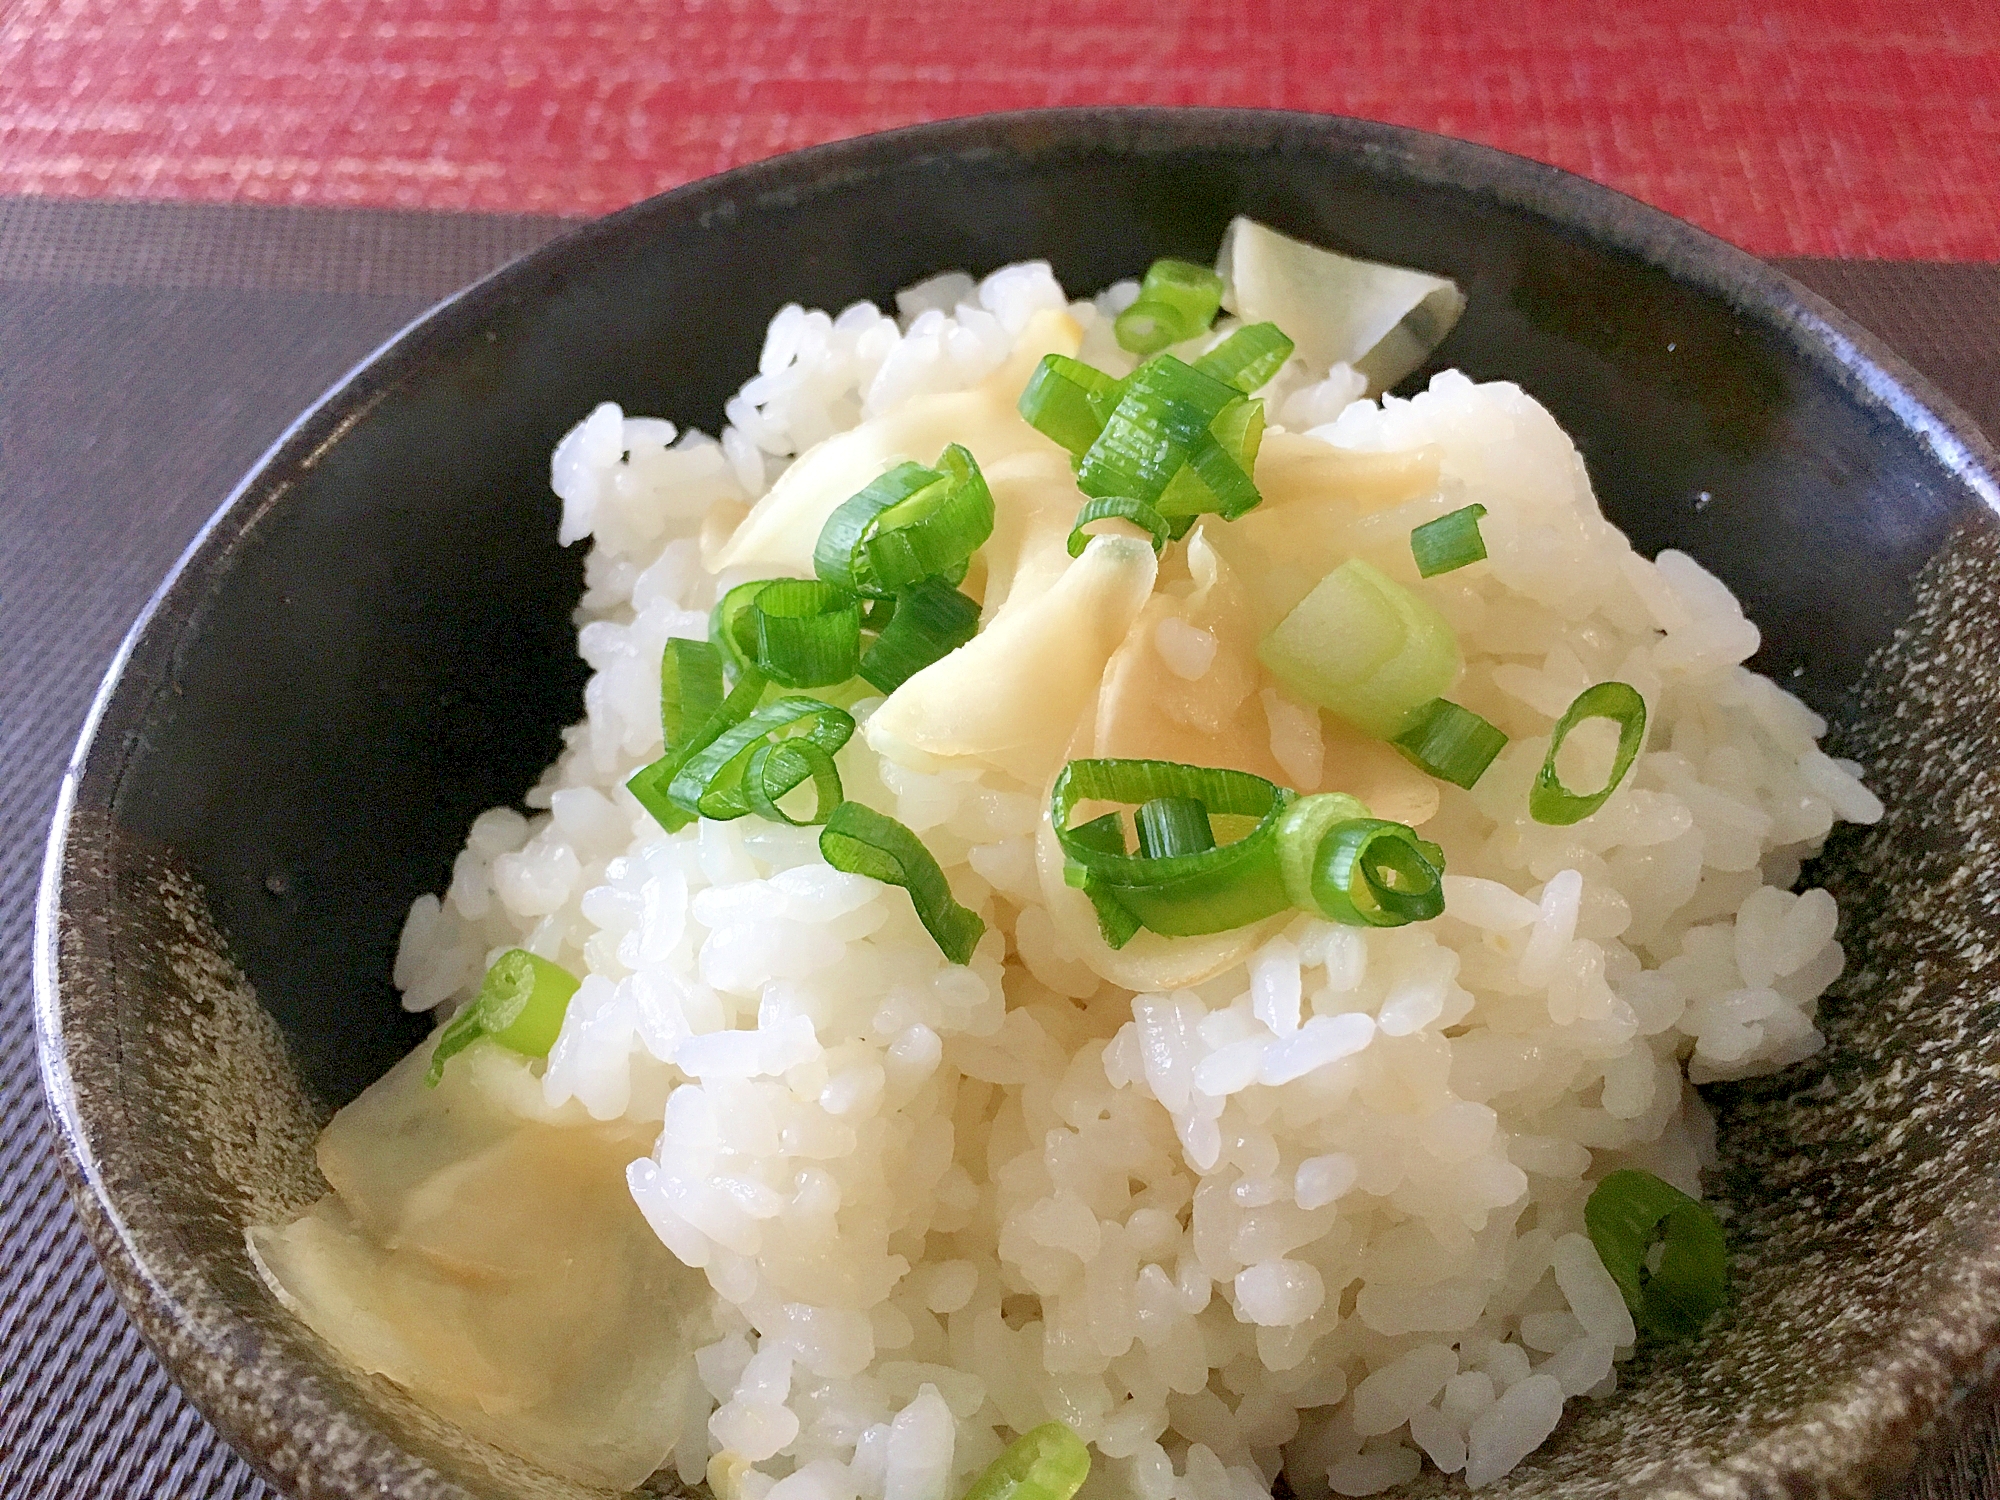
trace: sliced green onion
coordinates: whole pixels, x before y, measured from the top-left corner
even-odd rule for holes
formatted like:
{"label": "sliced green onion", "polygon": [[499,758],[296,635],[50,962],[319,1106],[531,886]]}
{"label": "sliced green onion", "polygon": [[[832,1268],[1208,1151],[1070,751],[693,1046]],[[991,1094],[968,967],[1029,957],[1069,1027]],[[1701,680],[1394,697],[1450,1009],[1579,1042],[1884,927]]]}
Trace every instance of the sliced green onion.
{"label": "sliced green onion", "polygon": [[1123,393],[1124,382],[1090,365],[1060,354],[1045,355],[1016,404],[1022,418],[1079,459],[1096,440]]}
{"label": "sliced green onion", "polygon": [[1256,391],[1274,376],[1294,351],[1294,343],[1274,323],[1264,322],[1240,326],[1214,348],[1194,361],[1195,369],[1232,385],[1246,394]]}
{"label": "sliced green onion", "polygon": [[1335,823],[1318,847],[1312,874],[1312,887],[1318,909],[1332,920],[1354,925],[1385,927],[1432,919],[1444,911],[1442,850],[1399,823],[1364,818]]}
{"label": "sliced green onion", "polygon": [[[1080,868],[1071,883],[1081,885],[1085,876],[1094,878],[1146,928],[1168,936],[1194,936],[1247,926],[1289,906],[1277,858],[1276,835],[1279,817],[1294,795],[1262,778],[1241,771],[1138,759],[1081,759],[1070,762],[1053,783],[1051,806],[1055,829],[1067,863]],[[1163,857],[1126,853],[1121,833],[1116,850],[1107,847],[1100,820],[1093,820],[1091,837],[1079,839],[1068,825],[1070,814],[1079,801],[1098,799],[1141,805],[1162,797],[1199,800],[1208,816],[1252,817],[1258,821],[1243,837],[1202,851]]]}
{"label": "sliced green onion", "polygon": [[[854,730],[854,718],[843,710],[810,697],[781,697],[755,711],[686,757],[669,782],[666,796],[682,811],[721,821],[742,817],[755,810],[745,782],[759,747],[801,735],[830,755],[847,742]],[[797,772],[789,782],[767,780],[763,792],[772,803],[813,773],[813,766],[787,760],[781,768]]]}
{"label": "sliced green onion", "polygon": [[889,594],[962,566],[992,533],[995,517],[993,498],[973,455],[960,444],[951,444],[942,452],[937,465],[940,481],[877,513],[863,540],[875,588]]}
{"label": "sliced green onion", "polygon": [[962,578],[969,558],[991,533],[995,515],[992,497],[972,453],[954,443],[944,450],[935,469],[907,462],[895,466],[838,507],[825,523],[814,549],[814,571],[821,580],[862,595],[884,598],[927,577]]}
{"label": "sliced green onion", "polygon": [[1140,500],[1121,496],[1091,497],[1079,510],[1067,544],[1070,557],[1078,557],[1084,551],[1091,536],[1084,529],[1094,522],[1107,519],[1123,519],[1149,532],[1156,554],[1163,549],[1172,535],[1171,523],[1152,507]]}
{"label": "sliced green onion", "polygon": [[[1116,950],[1125,946],[1142,925],[1136,915],[1118,899],[1111,885],[1072,861],[1065,861],[1064,882],[1082,891],[1091,901],[1097,915],[1100,932],[1108,946]],[[1067,830],[1067,839],[1079,847],[1105,853],[1123,855],[1128,851],[1119,814],[1111,812]]]}
{"label": "sliced green onion", "polygon": [[581,984],[578,979],[562,968],[521,948],[509,949],[487,970],[477,997],[448,1021],[433,1051],[425,1082],[434,1087],[440,1082],[446,1061],[478,1040],[487,1037],[526,1057],[545,1058],[559,1035],[569,1001]]}
{"label": "sliced green onion", "polygon": [[664,743],[669,754],[714,714],[724,698],[722,653],[712,642],[673,638],[666,643],[661,665],[661,706]]}
{"label": "sliced green onion", "polygon": [[[807,737],[758,744],[745,768],[743,784],[751,812],[795,827],[822,824],[845,795],[831,752]],[[811,816],[796,819],[780,805],[782,798],[810,780],[816,798]]]}
{"label": "sliced green onion", "polygon": [[1407,728],[1391,742],[1404,757],[1428,774],[1470,790],[1508,742],[1508,737],[1481,716],[1441,697],[1416,710]]}
{"label": "sliced green onion", "polygon": [[[1371,818],[1362,802],[1342,794],[1300,795],[1245,772],[1160,761],[1095,759],[1071,761],[1055,780],[1050,811],[1065,858],[1065,882],[1091,896],[1107,943],[1119,948],[1140,925],[1166,936],[1193,936],[1243,927],[1294,906],[1348,925],[1389,926],[1430,919],[1443,911],[1443,852],[1405,825]],[[1137,805],[1139,851],[1130,853],[1116,812],[1069,827],[1069,817],[1080,801],[1107,800]],[[1255,819],[1248,833],[1217,846],[1210,818]]]}
{"label": "sliced green onion", "polygon": [[1486,558],[1488,554],[1478,523],[1488,512],[1482,504],[1472,504],[1414,528],[1410,536],[1411,549],[1421,576],[1427,578],[1450,572]]}
{"label": "sliced green onion", "polygon": [[1305,701],[1330,709],[1368,734],[1389,740],[1409,729],[1414,713],[1449,689],[1461,666],[1458,644],[1448,624],[1433,607],[1365,562],[1353,558],[1329,574],[1260,642],[1259,657],[1282,682]]}
{"label": "sliced green onion", "polygon": [[[1211,425],[1206,440],[1198,442],[1183,473],[1198,477],[1208,497],[1198,508],[1216,512],[1226,520],[1234,520],[1259,504],[1262,498],[1253,481],[1252,474],[1265,425],[1264,407],[1262,401],[1240,400],[1225,408]],[[1161,498],[1169,511],[1182,509]]]}
{"label": "sliced green onion", "polygon": [[[1624,1169],[1609,1174],[1593,1190],[1585,1206],[1585,1227],[1604,1267],[1611,1274],[1640,1327],[1668,1339],[1696,1335],[1726,1300],[1730,1254],[1720,1226],[1707,1206],[1644,1170]],[[1657,1269],[1647,1271],[1646,1262],[1656,1238],[1664,1241]]]}
{"label": "sliced green onion", "polygon": [[[1535,822],[1559,826],[1574,824],[1596,812],[1625,778],[1643,745],[1647,720],[1646,702],[1633,687],[1617,680],[1593,685],[1578,696],[1555,725],[1544,762],[1529,793],[1529,812]],[[1610,773],[1603,787],[1594,793],[1578,794],[1564,785],[1557,774],[1556,760],[1567,735],[1579,724],[1591,718],[1608,719],[1618,724],[1618,742]]]}
{"label": "sliced green onion", "polygon": [[805,688],[838,684],[854,677],[859,660],[860,612],[857,597],[846,589],[819,580],[775,579],[754,594],[739,618],[748,621],[755,640],[754,659],[758,668],[772,680],[786,687]]}
{"label": "sliced green onion", "polygon": [[1367,820],[1371,816],[1368,808],[1358,799],[1343,793],[1321,793],[1298,797],[1283,810],[1276,833],[1280,873],[1291,906],[1314,913],[1319,912],[1319,900],[1314,889],[1320,849],[1333,829],[1356,820]]}
{"label": "sliced green onion", "polygon": [[639,802],[661,826],[671,832],[687,826],[698,814],[697,809],[681,807],[671,796],[671,784],[688,759],[712,743],[719,735],[748,718],[756,709],[768,685],[762,673],[752,667],[745,670],[719,706],[700,727],[688,733],[685,741],[666,755],[634,773],[625,784]]}
{"label": "sliced green onion", "polygon": [[1172,259],[1155,260],[1143,278],[1138,299],[1116,318],[1116,340],[1126,350],[1145,356],[1193,337],[1208,328],[1219,310],[1222,291],[1222,279],[1210,268]]}
{"label": "sliced green onion", "polygon": [[881,512],[916,496],[943,479],[935,470],[907,461],[894,466],[837,507],[823,527],[814,550],[814,572],[820,579],[863,595],[882,594],[868,571],[865,541]]}
{"label": "sliced green onion", "polygon": [[845,801],[833,809],[819,838],[821,852],[829,865],[845,872],[864,875],[907,890],[918,916],[947,959],[956,964],[967,964],[986,929],[981,917],[956,902],[941,868],[917,835],[900,822],[854,801]]}
{"label": "sliced green onion", "polygon": [[1072,1500],[1087,1478],[1091,1464],[1089,1449],[1068,1426],[1054,1421],[1039,1425],[1014,1441],[975,1479],[963,1500]]}
{"label": "sliced green onion", "polygon": [[758,579],[739,584],[727,591],[716,603],[710,616],[710,640],[717,646],[735,673],[739,674],[755,665],[757,649],[756,625],[748,610],[761,592],[776,580]]}
{"label": "sliced green onion", "polygon": [[1199,798],[1162,795],[1140,805],[1134,817],[1140,854],[1148,858],[1163,858],[1200,853],[1215,847],[1215,838],[1206,805]]}
{"label": "sliced green onion", "polygon": [[1095,443],[1084,454],[1078,466],[1078,486],[1089,496],[1130,496],[1154,505],[1206,436],[1210,426],[1231,403],[1245,399],[1234,387],[1215,379],[1168,355],[1144,363],[1129,379],[1124,392]]}
{"label": "sliced green onion", "polygon": [[980,605],[941,578],[929,578],[903,591],[883,609],[870,612],[870,624],[882,617],[877,638],[860,660],[859,675],[884,694],[892,692],[911,676],[972,639],[977,630]]}

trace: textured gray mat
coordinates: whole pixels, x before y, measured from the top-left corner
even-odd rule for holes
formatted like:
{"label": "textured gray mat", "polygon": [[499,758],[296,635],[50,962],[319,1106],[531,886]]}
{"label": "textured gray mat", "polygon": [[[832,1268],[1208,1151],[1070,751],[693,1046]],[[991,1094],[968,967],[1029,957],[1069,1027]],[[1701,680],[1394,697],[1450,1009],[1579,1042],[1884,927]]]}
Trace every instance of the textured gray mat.
{"label": "textured gray mat", "polygon": [[[473,216],[0,199],[0,1500],[160,1497],[206,1500],[271,1494],[194,1413],[146,1351],[106,1288],[61,1192],[33,1060],[29,976],[34,890],[58,776],[104,666],[145,598],[237,477],[317,393],[428,303],[557,232],[555,221]],[[1899,347],[1990,431],[2000,435],[2000,267],[1804,261],[1787,267]],[[1910,1500],[2000,1498],[2000,1438],[1989,1415],[1913,1483]]]}

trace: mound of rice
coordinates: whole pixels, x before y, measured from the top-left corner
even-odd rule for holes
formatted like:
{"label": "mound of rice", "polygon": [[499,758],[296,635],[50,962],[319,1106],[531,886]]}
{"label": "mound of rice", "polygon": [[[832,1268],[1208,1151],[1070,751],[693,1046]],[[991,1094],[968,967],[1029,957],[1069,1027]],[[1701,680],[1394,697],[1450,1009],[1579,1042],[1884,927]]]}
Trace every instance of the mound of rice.
{"label": "mound of rice", "polygon": [[[1882,809],[1848,766],[1819,751],[1820,719],[1743,663],[1759,641],[1727,587],[1681,553],[1643,560],[1598,513],[1580,457],[1547,413],[1517,387],[1445,373],[1415,398],[1366,402],[1346,369],[1269,391],[1272,418],[1351,450],[1439,449],[1441,489],[1379,519],[1383,537],[1477,500],[1492,560],[1427,586],[1462,638],[1467,671],[1454,696],[1513,737],[1474,793],[1449,788],[1425,833],[1448,851],[1445,916],[1398,930],[1350,929],[1303,916],[1194,989],[1132,994],[1082,964],[1044,908],[1034,847],[1046,789],[958,770],[926,775],[877,757],[858,733],[839,758],[847,791],[916,829],[990,931],[969,967],[946,964],[901,892],[827,867],[812,831],[751,819],[663,833],[621,785],[661,751],[659,661],[668,637],[704,638],[720,581],[701,566],[700,530],[727,527],[805,447],[917,394],[967,388],[1002,363],[1036,309],[1069,307],[1093,363],[1129,369],[1108,328],[1130,285],[1072,305],[1043,263],[940,278],[899,297],[899,312],[781,310],[719,441],[602,405],[563,440],[552,461],[566,541],[591,541],[579,626],[588,712],[528,802],[477,819],[445,895],[415,902],[394,975],[412,1010],[463,1003],[499,952],[520,945],[584,976],[542,1080],[547,1100],[659,1128],[657,1150],[629,1170],[630,1191],[661,1240],[708,1279],[717,1336],[694,1355],[701,1391],[671,1460],[683,1481],[712,1480],[723,1500],[953,1500],[1010,1437],[1052,1417],[1072,1425],[1098,1455],[1086,1494],[1153,1500],[1259,1500],[1283,1470],[1298,1497],[1376,1494],[1433,1464],[1479,1487],[1503,1475],[1551,1434],[1569,1400],[1612,1390],[1635,1326],[1582,1228],[1589,1186],[1611,1169],[1638,1165],[1695,1194],[1713,1131],[1692,1083],[1778,1069],[1816,1050],[1815,1000],[1843,966],[1831,896],[1789,889],[1836,819],[1872,821]],[[1530,822],[1525,799],[1555,719],[1587,684],[1615,676],[1653,707],[1650,747],[1600,814],[1568,828]],[[1266,694],[1274,754],[1287,767],[1319,753],[1315,723]],[[1199,678],[1213,649],[1163,628],[1160,669]]]}

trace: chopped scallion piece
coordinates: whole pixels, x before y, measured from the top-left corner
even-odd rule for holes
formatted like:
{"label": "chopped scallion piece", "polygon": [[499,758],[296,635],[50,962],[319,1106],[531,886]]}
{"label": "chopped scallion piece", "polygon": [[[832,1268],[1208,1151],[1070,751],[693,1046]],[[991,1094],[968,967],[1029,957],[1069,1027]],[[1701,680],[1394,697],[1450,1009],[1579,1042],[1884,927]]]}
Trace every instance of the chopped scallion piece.
{"label": "chopped scallion piece", "polygon": [[739,675],[754,665],[757,647],[756,625],[748,610],[759,594],[775,580],[759,579],[739,584],[726,592],[716,603],[710,616],[710,639],[722,653],[731,668]]}
{"label": "chopped scallion piece", "polygon": [[942,475],[912,461],[895,465],[837,507],[823,527],[814,549],[814,571],[820,579],[863,595],[877,596],[885,592],[877,587],[868,570],[865,541],[882,511],[908,500],[942,480]]}
{"label": "chopped scallion piece", "polygon": [[842,504],[829,517],[814,548],[814,571],[821,580],[864,596],[886,597],[927,577],[944,576],[956,583],[972,554],[990,535],[995,517],[991,494],[972,454],[959,444],[947,446],[934,469],[907,462],[895,466]]}
{"label": "chopped scallion piece", "polygon": [[700,727],[689,732],[684,742],[670,749],[665,756],[634,773],[625,784],[648,813],[668,831],[677,831],[696,819],[697,810],[678,805],[671,796],[671,783],[689,758],[707,746],[728,729],[743,722],[756,709],[769,683],[753,666],[745,670],[719,706]]}
{"label": "chopped scallion piece", "polygon": [[[811,739],[800,737],[778,741],[766,741],[754,750],[744,772],[743,784],[751,812],[795,827],[822,824],[843,799],[843,788],[830,752]],[[794,818],[781,804],[781,799],[810,780],[815,795],[812,815]]]}
{"label": "chopped scallion piece", "polygon": [[1335,824],[1320,844],[1313,867],[1312,887],[1318,909],[1331,920],[1376,927],[1396,926],[1437,917],[1444,909],[1442,878],[1444,859],[1440,847],[1421,839],[1405,824],[1372,819],[1354,819]]}
{"label": "chopped scallion piece", "polygon": [[[1609,1174],[1593,1190],[1585,1206],[1585,1224],[1590,1239],[1641,1328],[1668,1339],[1696,1335],[1726,1300],[1729,1265],[1728,1245],[1712,1212],[1703,1204],[1643,1169],[1623,1169]],[[1649,1270],[1646,1262],[1656,1240],[1663,1242],[1657,1267]]]}
{"label": "chopped scallion piece", "polygon": [[1116,339],[1124,349],[1145,357],[1197,335],[1209,327],[1219,310],[1223,286],[1221,277],[1210,268],[1172,259],[1155,260],[1143,278],[1138,299],[1116,318]]}
{"label": "chopped scallion piece", "polygon": [[1085,528],[1099,520],[1118,519],[1129,521],[1149,533],[1156,553],[1163,549],[1172,535],[1171,524],[1152,507],[1137,499],[1120,496],[1091,497],[1079,510],[1066,547],[1071,557],[1081,556],[1091,537]]}
{"label": "chopped scallion piece", "polygon": [[754,635],[754,662],[773,681],[787,687],[806,688],[839,684],[854,676],[859,661],[860,613],[857,597],[846,589],[819,580],[775,579],[756,592],[739,616]]}
{"label": "chopped scallion piece", "polygon": [[1209,435],[1209,428],[1231,403],[1245,400],[1240,391],[1168,355],[1144,363],[1127,381],[1126,388],[1095,443],[1084,454],[1078,466],[1078,485],[1087,496],[1131,496],[1154,505]]}
{"label": "chopped scallion piece", "polygon": [[1482,504],[1472,504],[1414,528],[1410,537],[1411,549],[1421,576],[1427,578],[1450,572],[1486,558],[1488,554],[1478,523],[1488,512]]}
{"label": "chopped scallion piece", "polygon": [[[830,756],[848,741],[855,727],[851,714],[811,697],[781,697],[755,711],[688,755],[673,775],[667,789],[668,799],[682,811],[721,821],[742,817],[755,809],[745,782],[760,747],[802,736]],[[809,776],[819,777],[818,763],[794,758],[773,763],[768,758],[759,765],[765,776],[760,790],[768,802],[774,802]]]}
{"label": "chopped scallion piece", "polygon": [[[1626,682],[1610,681],[1593,685],[1578,696],[1555,725],[1544,761],[1529,794],[1529,812],[1534,821],[1557,826],[1573,824],[1595,813],[1623,781],[1643,747],[1648,713],[1642,696]],[[1555,766],[1565,739],[1578,724],[1592,718],[1604,718],[1618,724],[1618,740],[1610,773],[1602,789],[1582,795],[1563,785]]]}
{"label": "chopped scallion piece", "polygon": [[833,809],[820,836],[820,849],[828,864],[844,872],[864,875],[907,890],[920,920],[950,962],[967,964],[986,929],[981,917],[956,902],[940,866],[915,833],[900,822],[856,802],[846,801]]}
{"label": "chopped scallion piece", "polygon": [[1009,1445],[973,1482],[963,1500],[1072,1500],[1088,1476],[1091,1463],[1089,1449],[1067,1425],[1052,1421],[1035,1427]]}
{"label": "chopped scallion piece", "polygon": [[1455,635],[1436,609],[1364,561],[1353,558],[1328,574],[1259,645],[1259,656],[1280,680],[1306,701],[1330,709],[1367,733],[1389,740],[1409,729],[1414,713],[1444,693],[1458,675],[1460,656]]}
{"label": "chopped scallion piece", "polygon": [[1214,348],[1194,361],[1195,369],[1232,385],[1246,394],[1256,391],[1274,376],[1294,351],[1293,341],[1282,332],[1275,323],[1265,322],[1240,326]]}
{"label": "chopped scallion piece", "polygon": [[1482,717],[1446,699],[1437,698],[1415,712],[1407,728],[1392,741],[1395,748],[1420,769],[1436,777],[1470,790],[1508,742],[1508,737]]}
{"label": "chopped scallion piece", "polygon": [[1206,805],[1197,797],[1163,796],[1151,799],[1137,807],[1135,822],[1139,851],[1146,858],[1160,858],[1199,853],[1215,847],[1215,840]]}
{"label": "chopped scallion piece", "polygon": [[[1098,917],[1100,932],[1107,944],[1115,950],[1125,946],[1141,925],[1138,918],[1120,902],[1109,884],[1073,860],[1067,860],[1064,869],[1065,883],[1082,891],[1091,901]],[[1113,811],[1067,830],[1065,844],[1105,854],[1125,855],[1127,847],[1119,815]]]}
{"label": "chopped scallion piece", "polygon": [[[1240,400],[1226,407],[1211,425],[1206,441],[1197,443],[1187,466],[1160,501],[1167,514],[1185,513],[1189,510],[1217,512],[1226,520],[1236,519],[1259,504],[1262,497],[1251,478],[1266,422],[1262,401]],[[1186,479],[1198,480],[1203,494],[1191,505],[1174,494],[1178,484]]]}
{"label": "chopped scallion piece", "polygon": [[484,1036],[525,1056],[543,1059],[559,1036],[567,1005],[579,986],[579,980],[561,967],[518,947],[507,951],[487,970],[478,995],[446,1024],[433,1050],[425,1082],[434,1088],[441,1080],[446,1061]]}
{"label": "chopped scallion piece", "polygon": [[720,706],[724,695],[721,651],[712,642],[675,638],[669,639],[663,652],[661,672],[661,706],[664,743],[670,753],[711,717]]}
{"label": "chopped scallion piece", "polygon": [[930,578],[902,591],[886,610],[870,611],[870,625],[883,615],[877,638],[860,660],[860,676],[883,693],[891,693],[907,679],[971,639],[977,630],[980,605],[941,578]]}
{"label": "chopped scallion piece", "polygon": [[863,540],[875,589],[892,594],[927,578],[945,575],[956,568],[963,577],[963,565],[992,532],[996,513],[992,496],[973,455],[960,444],[951,444],[940,456],[937,467],[940,481],[877,513]]}
{"label": "chopped scallion piece", "polygon": [[[1051,816],[1066,860],[1065,881],[1091,896],[1107,943],[1120,947],[1140,925],[1166,936],[1195,936],[1245,926],[1293,906],[1351,925],[1388,926],[1426,919],[1442,910],[1442,852],[1400,824],[1369,818],[1362,803],[1340,794],[1299,795],[1249,773],[1161,761],[1090,759],[1069,762],[1052,789]],[[1129,852],[1115,812],[1069,827],[1073,808],[1087,799],[1121,802],[1139,807],[1139,853]],[[1217,846],[1209,819],[1218,816],[1255,819],[1248,833]]]}
{"label": "chopped scallion piece", "polygon": [[1090,365],[1058,353],[1045,356],[1018,400],[1017,407],[1024,420],[1079,459],[1093,445],[1122,395],[1124,382]]}

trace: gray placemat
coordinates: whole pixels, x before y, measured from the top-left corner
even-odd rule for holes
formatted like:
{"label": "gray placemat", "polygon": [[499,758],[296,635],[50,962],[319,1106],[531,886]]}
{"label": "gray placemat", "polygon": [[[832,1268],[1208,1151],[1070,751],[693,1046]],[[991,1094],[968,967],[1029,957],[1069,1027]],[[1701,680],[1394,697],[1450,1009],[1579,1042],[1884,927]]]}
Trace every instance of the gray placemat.
{"label": "gray placemat", "polygon": [[[60,1189],[36,1074],[30,1020],[30,953],[35,885],[58,776],[104,667],[144,599],[238,476],[321,390],[427,304],[560,230],[556,221],[485,216],[0,199],[0,1500],[168,1497],[208,1500],[271,1494],[196,1415],[139,1341],[102,1279]],[[1993,432],[2000,435],[2000,267],[1800,261],[1786,267],[1884,335]],[[1910,1500],[2000,1496],[2000,1444],[1989,1412],[1912,1483]]]}

